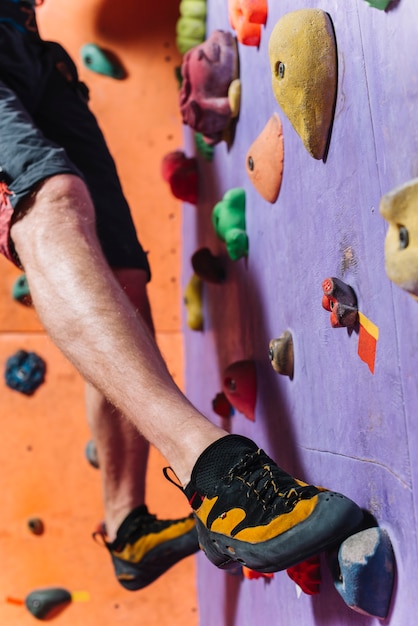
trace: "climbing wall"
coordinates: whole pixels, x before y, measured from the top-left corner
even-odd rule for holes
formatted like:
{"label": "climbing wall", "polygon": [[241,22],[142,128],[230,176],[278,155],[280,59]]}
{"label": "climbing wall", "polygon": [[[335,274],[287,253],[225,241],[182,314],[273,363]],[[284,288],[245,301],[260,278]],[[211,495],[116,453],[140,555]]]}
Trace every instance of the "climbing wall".
{"label": "climbing wall", "polygon": [[[47,368],[45,383],[29,398],[11,389],[1,379],[0,518],[0,623],[9,626],[26,626],[37,622],[22,603],[29,593],[39,588],[62,587],[73,593],[82,592],[53,622],[64,625],[114,626],[118,624],[183,625],[192,626],[197,623],[194,558],[190,557],[177,565],[150,587],[134,593],[126,591],[116,582],[108,553],[93,541],[91,535],[103,517],[99,472],[88,464],[84,452],[90,434],[84,419],[84,389],[79,376],[48,339],[34,311],[12,300],[12,287],[21,273],[4,259],[0,259],[0,363],[3,371],[6,359],[19,349],[34,351],[45,360]],[[149,251],[153,275],[150,291],[158,340],[175,380],[181,386],[183,378],[179,283],[180,255],[180,221],[179,204],[160,181],[160,161],[165,152],[181,144],[181,129],[177,107],[175,69],[180,60],[174,44],[174,27],[178,11],[170,1],[160,2],[161,12],[148,4],[129,0],[110,2],[106,0],[47,0],[37,11],[42,36],[64,43],[77,63],[83,80],[89,85],[91,102],[115,156],[125,191],[133,209],[136,225],[145,249]],[[151,511],[167,518],[188,514],[188,505],[181,493],[164,480],[161,469],[167,463],[152,450],[148,487],[148,503]],[[81,64],[80,49],[85,43],[94,43],[116,54],[128,73],[126,79],[118,80],[97,74]],[[36,536],[29,531],[28,522],[34,516],[44,522],[44,533]]]}
{"label": "climbing wall", "polygon": [[[206,246],[225,263],[226,279],[222,284],[203,283],[203,332],[189,329],[184,313],[187,394],[206,415],[232,432],[253,437],[282,467],[301,478],[343,492],[372,514],[392,540],[396,563],[395,586],[386,624],[401,626],[412,625],[417,608],[418,557],[416,530],[418,462],[416,455],[418,439],[416,408],[418,404],[417,379],[418,312],[416,300],[389,280],[385,272],[384,243],[387,226],[378,209],[382,195],[418,176],[418,137],[416,114],[418,91],[417,63],[418,15],[415,0],[394,0],[385,11],[369,6],[364,0],[284,0],[268,3],[268,18],[258,48],[238,43],[242,91],[240,112],[232,145],[216,144],[213,162],[209,162],[196,153],[193,131],[184,126],[185,153],[198,156],[200,176],[200,195],[198,205],[183,204],[183,289],[193,273],[190,260],[196,250]],[[326,160],[312,158],[273,95],[268,45],[275,24],[290,11],[309,8],[323,9],[332,19],[337,44],[338,82],[334,121]],[[200,626],[251,626],[255,624],[348,626],[376,624],[379,620],[351,611],[337,592],[325,559],[321,559],[321,593],[312,597],[300,592],[284,571],[269,579],[252,580],[220,571],[199,554],[198,575]],[[246,176],[246,152],[274,112],[283,124],[284,166],[280,195],[274,204],[263,199]],[[359,328],[331,327],[330,314],[322,307],[322,281],[335,276],[354,288],[359,310],[378,330],[374,369],[358,356]],[[231,418],[222,418],[213,411],[212,400],[222,388],[224,368],[242,358],[255,361],[257,390],[254,422],[237,410]],[[228,189],[242,187],[246,194],[246,227],[249,240],[249,256],[232,262],[211,224],[212,210]],[[294,379],[275,373],[269,360],[269,342],[287,330],[293,334]],[[225,0],[208,0],[207,34],[218,28],[232,31]],[[313,73],[320,58],[321,49],[309,59]]]}

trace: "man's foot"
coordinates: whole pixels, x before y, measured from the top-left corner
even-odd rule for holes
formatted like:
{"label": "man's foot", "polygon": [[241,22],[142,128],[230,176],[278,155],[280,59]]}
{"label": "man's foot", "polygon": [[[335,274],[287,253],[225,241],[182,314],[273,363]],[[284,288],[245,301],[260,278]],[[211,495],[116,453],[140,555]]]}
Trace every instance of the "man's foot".
{"label": "man's foot", "polygon": [[132,591],[140,589],[150,584],[180,560],[198,551],[199,547],[195,522],[193,515],[177,520],[158,520],[155,515],[149,514],[146,506],[142,505],[133,510],[124,520],[118,530],[116,538],[113,542],[108,542],[104,530],[97,531],[94,535],[100,535],[111,555],[117,579],[123,587]]}
{"label": "man's foot", "polygon": [[238,435],[228,435],[210,445],[197,460],[192,473],[191,480],[184,490],[195,513],[200,546],[212,562],[220,568],[228,568],[244,565],[251,569],[265,573],[283,570],[327,549],[349,536],[362,521],[363,513],[354,502],[340,494],[296,480],[277,466],[253,441]]}

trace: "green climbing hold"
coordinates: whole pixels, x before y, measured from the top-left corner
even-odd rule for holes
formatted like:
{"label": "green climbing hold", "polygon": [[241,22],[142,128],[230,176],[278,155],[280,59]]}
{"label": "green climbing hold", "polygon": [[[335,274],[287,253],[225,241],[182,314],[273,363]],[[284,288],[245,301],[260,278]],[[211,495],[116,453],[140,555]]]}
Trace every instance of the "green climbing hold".
{"label": "green climbing hold", "polygon": [[382,10],[385,10],[388,6],[390,4],[391,0],[366,0],[367,4],[372,7],[375,8]]}
{"label": "green climbing hold", "polygon": [[179,8],[181,16],[186,17],[191,17],[199,19],[205,22],[207,13],[206,0],[181,0]]}
{"label": "green climbing hold", "polygon": [[239,259],[248,255],[249,244],[246,229],[245,209],[246,199],[245,190],[241,188],[233,188],[226,192],[222,201],[218,202],[215,206],[212,213],[212,222],[216,233],[219,238],[225,242],[227,251],[230,258],[234,261]]}
{"label": "green climbing hold", "polygon": [[205,160],[209,162],[213,160],[214,154],[214,146],[207,143],[204,139],[201,133],[196,132],[194,137],[195,139],[195,145],[198,152]]}
{"label": "green climbing hold", "polygon": [[94,72],[117,79],[123,79],[126,75],[125,71],[119,62],[113,54],[93,43],[89,43],[82,46],[80,53],[82,61],[87,68]]}
{"label": "green climbing hold", "polygon": [[203,42],[206,36],[206,0],[181,0],[179,7],[180,15],[176,25],[176,44],[177,48],[181,54],[185,54],[190,49]]}

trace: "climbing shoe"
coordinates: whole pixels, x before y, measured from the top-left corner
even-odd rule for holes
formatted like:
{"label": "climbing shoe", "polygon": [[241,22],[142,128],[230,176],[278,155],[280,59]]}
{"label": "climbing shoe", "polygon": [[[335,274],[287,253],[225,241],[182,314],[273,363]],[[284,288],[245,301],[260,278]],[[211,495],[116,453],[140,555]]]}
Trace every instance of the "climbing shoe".
{"label": "climbing shoe", "polygon": [[286,569],[336,545],[351,534],[361,523],[363,514],[360,508],[351,500],[340,494],[296,480],[276,465],[253,441],[238,435],[228,435],[211,444],[198,459],[193,469],[190,483],[183,489],[194,511],[200,546],[212,562],[219,567],[226,569],[242,565],[259,572],[268,573]]}
{"label": "climbing shoe", "polygon": [[199,547],[195,522],[193,515],[175,520],[158,520],[156,516],[149,514],[146,505],[141,505],[132,511],[124,520],[118,530],[115,540],[111,542],[107,541],[105,529],[103,526],[92,535],[95,537],[100,536],[110,553],[118,581],[125,588],[132,591],[140,589],[150,584],[180,560],[198,551]]}

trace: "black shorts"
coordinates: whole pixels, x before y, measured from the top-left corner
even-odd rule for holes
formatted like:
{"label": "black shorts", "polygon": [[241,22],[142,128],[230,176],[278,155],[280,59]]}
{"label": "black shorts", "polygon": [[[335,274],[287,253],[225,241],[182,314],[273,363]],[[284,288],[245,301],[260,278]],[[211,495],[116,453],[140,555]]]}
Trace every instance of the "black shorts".
{"label": "black shorts", "polygon": [[19,202],[37,183],[50,176],[66,173],[78,175],[85,180],[95,207],[98,237],[107,260],[112,268],[142,268],[151,276],[147,256],[138,240],[129,207],[122,191],[115,165],[96,120],[87,105],[87,88],[79,81],[76,68],[70,57],[59,44],[41,40],[38,36],[33,12],[29,5],[17,5],[24,8],[26,22],[20,23],[8,13],[8,4],[16,11],[16,4],[7,0],[0,1],[0,250],[14,261],[9,234],[12,213]]}

